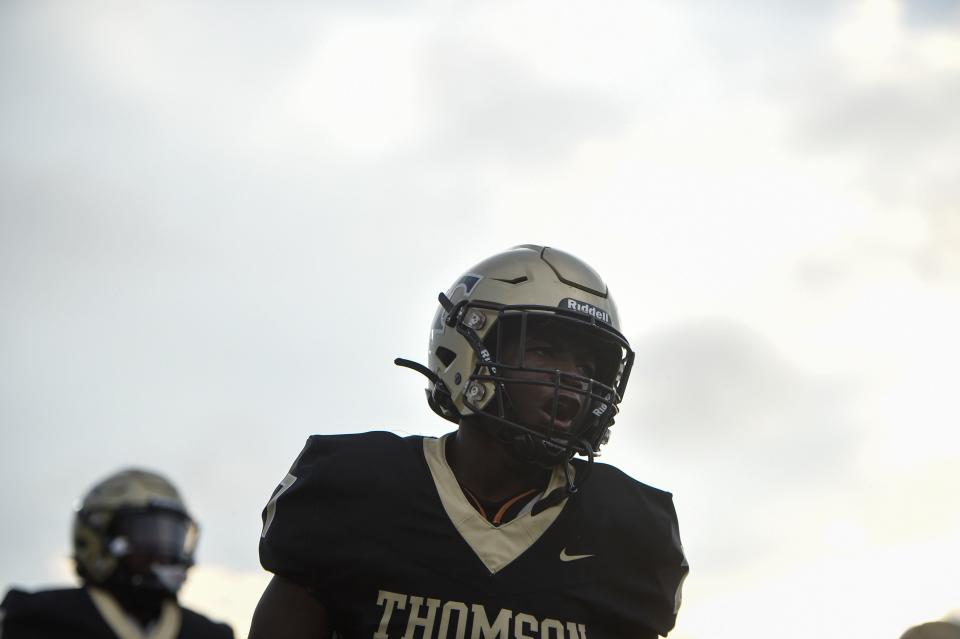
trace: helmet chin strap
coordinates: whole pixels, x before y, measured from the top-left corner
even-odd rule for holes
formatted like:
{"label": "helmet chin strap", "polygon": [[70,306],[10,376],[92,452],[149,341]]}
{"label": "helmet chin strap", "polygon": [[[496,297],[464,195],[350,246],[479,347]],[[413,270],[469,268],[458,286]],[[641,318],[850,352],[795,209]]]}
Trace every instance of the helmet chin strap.
{"label": "helmet chin strap", "polygon": [[[585,439],[581,439],[577,442],[587,454],[588,460],[584,471],[579,479],[570,475],[568,462],[577,452],[575,448],[569,446],[561,457],[565,476],[565,482],[563,486],[557,488],[534,505],[530,514],[534,516],[547,509],[560,503],[569,496],[575,495],[586,481],[594,463],[595,453],[590,443]],[[398,358],[393,362],[399,366],[406,367],[421,373],[436,384],[443,384],[437,375],[423,365],[406,359]],[[501,435],[504,429],[500,428],[496,431],[497,438],[509,451],[512,447],[507,437]],[[489,414],[490,413],[479,413],[498,421],[506,422],[506,420]],[[530,463],[536,463],[535,460],[521,460]],[[528,433],[525,437],[531,437]]]}
{"label": "helmet chin strap", "polygon": [[588,454],[588,462],[580,478],[572,477],[570,473],[570,465],[567,461],[563,462],[565,481],[564,485],[555,489],[534,505],[530,515],[535,516],[547,509],[559,504],[566,498],[577,494],[590,475],[595,455],[591,445],[584,438],[578,442]]}
{"label": "helmet chin strap", "polygon": [[[558,456],[563,466],[565,478],[564,486],[555,489],[533,506],[531,514],[535,515],[561,502],[566,498],[577,493],[589,476],[596,453],[590,443],[585,437],[568,443],[566,450]],[[491,429],[493,434],[509,452],[513,453],[524,462],[545,465],[546,458],[536,453],[531,459],[525,459],[524,450],[517,450],[517,441],[505,432],[504,426],[519,428],[524,431],[525,449],[531,449],[542,439],[541,435],[508,420],[504,416],[502,402],[499,416],[481,410],[465,402],[474,413],[491,419],[496,422],[500,422],[500,428]],[[444,293],[440,293],[439,301],[447,316],[445,321],[448,326],[457,326],[457,330],[472,347],[480,362],[491,367],[492,373],[497,374],[483,348],[482,342],[476,331],[458,323],[459,311],[467,302],[466,298],[455,305]],[[426,366],[404,358],[396,358],[393,364],[417,371],[429,379],[437,389],[449,395],[449,391],[440,377]],[[579,479],[571,476],[569,462],[578,452],[587,454],[588,459],[587,464]],[[513,404],[504,384],[500,381],[497,385],[498,401]],[[432,399],[428,392],[428,401]],[[570,444],[578,444],[579,448]]]}

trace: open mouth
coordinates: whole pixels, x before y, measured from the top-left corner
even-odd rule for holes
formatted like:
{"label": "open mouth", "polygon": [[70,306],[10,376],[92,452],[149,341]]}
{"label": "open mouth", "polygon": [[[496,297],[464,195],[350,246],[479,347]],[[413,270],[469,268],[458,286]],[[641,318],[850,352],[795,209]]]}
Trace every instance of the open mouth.
{"label": "open mouth", "polygon": [[570,429],[580,414],[582,406],[582,402],[577,396],[565,394],[560,394],[556,399],[556,412],[554,418],[554,400],[552,397],[543,403],[541,410],[546,416],[552,426],[566,430]]}

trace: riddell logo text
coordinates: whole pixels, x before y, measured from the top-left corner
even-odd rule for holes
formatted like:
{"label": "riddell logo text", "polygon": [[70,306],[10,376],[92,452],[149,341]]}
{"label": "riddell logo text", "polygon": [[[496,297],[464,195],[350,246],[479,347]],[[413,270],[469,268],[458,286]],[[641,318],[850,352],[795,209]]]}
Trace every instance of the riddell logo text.
{"label": "riddell logo text", "polygon": [[[587,639],[585,625],[548,618],[540,619],[529,614],[501,608],[494,618],[489,617],[483,605],[421,597],[379,590],[377,604],[383,609],[378,631],[373,635],[373,639],[414,639],[420,637],[424,639]],[[388,634],[389,625],[395,614],[406,616],[406,627],[402,636]]]}
{"label": "riddell logo text", "polygon": [[608,313],[591,304],[570,298],[565,298],[560,305],[574,311],[592,316],[605,323],[610,324],[610,317]]}

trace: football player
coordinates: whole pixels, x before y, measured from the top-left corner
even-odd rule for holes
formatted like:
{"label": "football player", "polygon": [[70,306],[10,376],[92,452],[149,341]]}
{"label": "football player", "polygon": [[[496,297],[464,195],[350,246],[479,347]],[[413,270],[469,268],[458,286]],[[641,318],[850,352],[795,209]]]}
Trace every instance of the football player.
{"label": "football player", "polygon": [[687,569],[670,494],[635,481],[614,467],[593,461],[608,435],[626,387],[634,355],[622,333],[616,307],[605,283],[593,269],[572,255],[553,248],[525,244],[485,260],[462,275],[441,298],[431,329],[427,366],[399,358],[396,363],[426,375],[429,407],[459,428],[442,438],[401,437],[385,432],[311,437],[264,509],[260,561],[273,575],[253,617],[251,639],[359,638],[390,639],[438,638],[651,639],[673,628]]}
{"label": "football player", "polygon": [[212,621],[179,605],[177,594],[193,561],[197,527],[177,490],[167,479],[155,473],[137,469],[128,469],[107,477],[90,490],[75,513],[73,527],[73,556],[82,587],[29,593],[11,589],[0,605],[0,638],[8,639],[233,639],[230,626]]}
{"label": "football player", "polygon": [[960,625],[949,621],[937,621],[924,623],[913,627],[904,632],[900,639],[960,639]]}

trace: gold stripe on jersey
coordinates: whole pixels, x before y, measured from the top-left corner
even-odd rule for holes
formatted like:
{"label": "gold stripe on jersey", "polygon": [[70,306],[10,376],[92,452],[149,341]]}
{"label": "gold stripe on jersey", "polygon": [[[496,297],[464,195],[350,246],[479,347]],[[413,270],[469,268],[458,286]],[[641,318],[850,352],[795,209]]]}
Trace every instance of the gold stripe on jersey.
{"label": "gold stripe on jersey", "polygon": [[[423,444],[425,457],[445,511],[459,533],[492,574],[497,573],[526,551],[553,523],[566,504],[566,498],[556,506],[547,509],[533,517],[527,507],[515,518],[498,526],[485,519],[465,497],[448,463],[445,452],[448,435],[438,438],[424,437]],[[565,477],[562,466],[557,466],[553,471],[544,495],[549,494],[555,489],[564,485]]]}
{"label": "gold stripe on jersey", "polygon": [[123,609],[110,594],[101,589],[93,587],[87,587],[89,594],[95,606],[106,623],[120,639],[176,639],[181,625],[181,613],[178,605],[172,601],[164,602],[159,619],[149,632],[145,631],[125,613]]}

